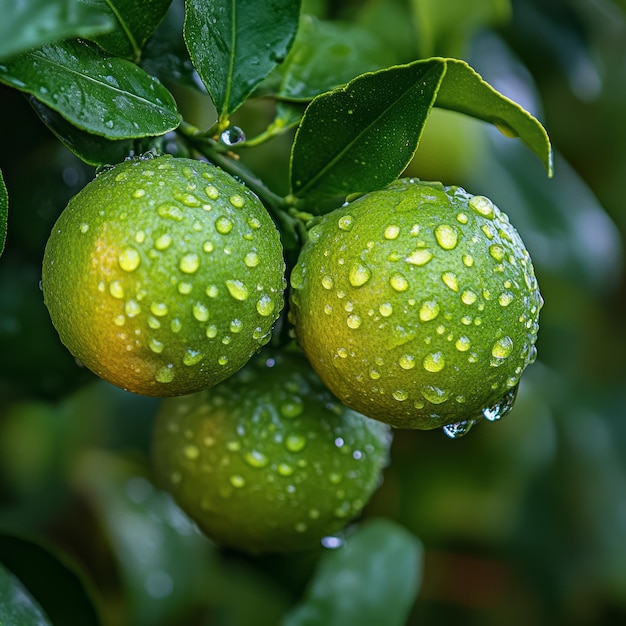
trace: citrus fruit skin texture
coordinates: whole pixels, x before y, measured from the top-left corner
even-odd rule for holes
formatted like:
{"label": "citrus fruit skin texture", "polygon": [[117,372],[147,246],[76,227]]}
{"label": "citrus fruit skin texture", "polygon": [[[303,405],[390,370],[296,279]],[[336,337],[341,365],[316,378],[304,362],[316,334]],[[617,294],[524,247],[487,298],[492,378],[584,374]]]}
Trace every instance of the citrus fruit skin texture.
{"label": "citrus fruit skin texture", "polygon": [[387,464],[392,431],[387,425],[367,418],[341,405],[324,386],[301,354],[283,350],[279,352],[262,352],[237,374],[215,388],[188,396],[163,400],[155,422],[152,447],[153,466],[157,479],[207,535],[218,543],[252,553],[287,552],[315,547],[323,537],[337,531],[360,512],[382,480],[382,469]]}
{"label": "citrus fruit skin texture", "polygon": [[54,226],[44,253],[42,280],[44,300],[63,344],[85,365],[107,381],[135,393],[158,396],[182,395],[215,385],[240,369],[257,349],[269,340],[271,329],[283,306],[284,264],[278,231],[257,197],[228,174],[202,161],[165,156],[128,160],[98,175],[72,199]]}
{"label": "citrus fruit skin texture", "polygon": [[[383,190],[372,192],[322,217],[311,229],[291,278],[291,316],[298,340],[319,376],[345,405],[396,427],[430,429],[451,425],[462,426],[483,418],[499,419],[511,408],[522,371],[535,358],[539,311],[543,303],[528,252],[506,216],[487,197],[470,195],[464,189],[402,178]],[[463,434],[452,428],[450,436]]]}

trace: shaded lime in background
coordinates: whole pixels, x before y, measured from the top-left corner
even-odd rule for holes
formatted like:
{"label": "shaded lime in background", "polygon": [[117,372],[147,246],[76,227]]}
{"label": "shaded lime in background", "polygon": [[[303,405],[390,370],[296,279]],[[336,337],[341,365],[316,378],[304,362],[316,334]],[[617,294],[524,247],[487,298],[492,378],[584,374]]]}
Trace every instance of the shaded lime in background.
{"label": "shaded lime in background", "polygon": [[254,553],[291,551],[315,547],[323,537],[340,529],[360,512],[380,483],[382,469],[387,464],[391,435],[388,427],[344,407],[331,395],[300,353],[264,351],[237,374],[213,389],[196,394],[164,401],[157,415],[152,448],[153,465],[160,484],[174,495],[180,505],[212,539],[218,543]]}

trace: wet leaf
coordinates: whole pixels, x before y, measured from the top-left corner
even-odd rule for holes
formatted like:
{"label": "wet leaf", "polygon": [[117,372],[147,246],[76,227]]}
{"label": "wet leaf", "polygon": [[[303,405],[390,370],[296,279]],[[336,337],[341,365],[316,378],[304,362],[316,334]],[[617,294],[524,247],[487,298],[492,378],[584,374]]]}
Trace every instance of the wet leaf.
{"label": "wet leaf", "polygon": [[350,624],[362,626],[401,626],[405,623],[420,586],[422,550],[420,542],[406,530],[393,522],[383,519],[374,519],[365,523],[340,547],[323,555],[303,602],[285,618],[282,626],[344,626]]}
{"label": "wet leaf", "polygon": [[48,0],[32,0],[25,2],[18,0],[0,0],[0,13],[3,17],[0,21],[0,59],[8,57],[58,40],[76,37],[88,37],[108,32],[114,28],[115,20],[103,6],[91,5],[73,0],[57,0],[53,3]]}
{"label": "wet leaf", "polygon": [[316,97],[308,107],[298,131],[292,148],[291,167],[291,180],[293,192],[299,196],[340,196],[382,188],[391,182],[401,173],[412,158],[445,71],[445,65],[438,59],[390,68],[359,76],[344,87]]}
{"label": "wet leaf", "polygon": [[85,42],[66,41],[56,44],[50,44],[13,58],[0,67],[0,81],[31,95],[44,104],[56,111],[64,118],[79,129],[111,139],[124,139],[163,134],[177,127],[179,123],[179,116],[174,99],[158,80],[127,60],[103,54],[97,46]]}
{"label": "wet leaf", "polygon": [[52,624],[67,626],[100,626],[101,622],[94,605],[90,590],[82,572],[69,557],[54,547],[16,535],[3,533],[0,537],[0,561],[22,582],[39,604]]}
{"label": "wet leaf", "polygon": [[295,37],[299,19],[300,0],[186,0],[186,13],[184,29],[184,36],[194,66],[206,86],[221,117],[225,119],[241,105],[259,83],[286,57]]}
{"label": "wet leaf", "polygon": [[212,545],[200,533],[165,493],[156,489],[143,474],[141,467],[120,457],[105,453],[92,453],[84,458],[77,475],[80,490],[89,498],[110,540],[130,603],[131,617],[130,624],[152,626],[169,623],[181,611],[206,597],[209,579],[215,567],[215,555]]}
{"label": "wet leaf", "polygon": [[112,32],[94,38],[104,50],[115,55],[138,61],[141,55],[142,48],[163,18],[172,0],[143,0],[139,3],[135,0],[105,0],[115,21],[116,27]]}
{"label": "wet leaf", "polygon": [[293,46],[283,65],[278,70],[283,77],[278,93],[279,97],[291,99],[309,100],[322,93],[346,83],[358,75],[366,72],[380,69],[393,62],[382,45],[373,35],[361,26],[348,22],[323,21],[307,15],[302,18],[300,28]]}
{"label": "wet leaf", "polygon": [[446,66],[446,73],[438,92],[435,106],[456,111],[493,124],[507,137],[519,137],[541,160],[549,176],[552,176],[553,167],[551,145],[545,129],[538,120],[520,106],[497,91],[486,82],[464,61],[453,59],[444,59]]}
{"label": "wet leaf", "polygon": [[0,624],[26,626],[51,626],[50,622],[47,618],[38,604],[29,593],[22,583],[4,567],[0,563]]}
{"label": "wet leaf", "polygon": [[454,59],[432,58],[361,75],[342,87],[316,97],[307,108],[292,147],[291,164],[291,182],[293,193],[299,196],[346,196],[352,193],[363,193],[384,187],[401,175],[415,153],[424,125],[433,106],[453,110],[492,123],[508,136],[521,138],[541,159],[548,172],[552,175],[552,151],[545,129],[533,116],[490,86],[465,62]]}
{"label": "wet leaf", "polygon": [[113,140],[81,130],[66,120],[58,113],[31,96],[29,101],[40,118],[63,144],[73,153],[86,163],[96,166],[106,164],[114,164],[122,161],[127,157],[135,154],[135,140],[127,139]]}

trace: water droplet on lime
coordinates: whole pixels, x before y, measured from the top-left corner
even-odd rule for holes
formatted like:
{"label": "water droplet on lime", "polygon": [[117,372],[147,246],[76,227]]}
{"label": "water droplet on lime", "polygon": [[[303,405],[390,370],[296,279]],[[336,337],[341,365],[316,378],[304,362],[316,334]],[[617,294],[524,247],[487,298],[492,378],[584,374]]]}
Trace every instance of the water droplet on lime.
{"label": "water droplet on lime", "polygon": [[357,329],[361,326],[362,322],[362,321],[361,317],[355,314],[353,314],[348,316],[347,320],[347,324],[349,328],[353,329]]}
{"label": "water droplet on lime", "polygon": [[402,369],[407,370],[413,369],[415,366],[415,357],[411,355],[402,355],[399,360],[399,364]]}
{"label": "water droplet on lime", "polygon": [[124,297],[124,289],[122,283],[116,280],[110,283],[109,288],[110,293],[114,298],[121,299]]}
{"label": "water droplet on lime", "polygon": [[200,265],[200,260],[199,256],[195,253],[188,253],[182,256],[179,263],[179,269],[185,273],[190,274],[195,273],[198,269]]}
{"label": "water droplet on lime", "polygon": [[350,215],[343,215],[338,221],[338,229],[345,231],[350,231],[353,226],[353,217]]}
{"label": "water droplet on lime", "polygon": [[499,359],[504,359],[510,356],[514,346],[513,341],[510,336],[504,336],[497,340],[494,344],[491,352],[493,357]]}
{"label": "water droplet on lime", "polygon": [[384,238],[388,240],[394,240],[398,237],[400,232],[400,228],[396,225],[388,225],[384,231]]}
{"label": "water droplet on lime", "polygon": [[225,235],[231,232],[233,228],[233,222],[226,217],[222,216],[215,221],[215,227],[218,233]]}
{"label": "water droplet on lime", "polygon": [[459,288],[458,280],[457,275],[452,272],[444,272],[441,277],[444,284],[453,291],[458,292]]}
{"label": "water droplet on lime", "polygon": [[240,301],[244,301],[248,298],[249,294],[248,289],[244,283],[239,280],[235,279],[226,281],[226,286],[231,296],[236,300]]}
{"label": "water droplet on lime", "polygon": [[247,267],[252,268],[258,266],[260,262],[259,255],[255,251],[251,251],[246,254],[244,258],[244,262]]}
{"label": "water droplet on lime", "polygon": [[351,285],[355,287],[359,287],[365,284],[370,280],[371,276],[371,272],[369,268],[365,265],[359,262],[355,262],[350,266],[349,277],[349,281]]}
{"label": "water droplet on lime", "polygon": [[168,248],[172,244],[172,240],[171,235],[165,234],[158,237],[155,242],[154,247],[158,250],[162,251]]}
{"label": "water droplet on lime", "polygon": [[441,224],[435,228],[435,239],[440,247],[445,250],[452,250],[458,245],[458,234],[455,228],[446,224]]}
{"label": "water droplet on lime", "polygon": [[263,316],[269,316],[273,313],[275,308],[275,304],[269,296],[263,295],[256,304],[256,308],[258,313]]}
{"label": "water droplet on lime", "polygon": [[140,256],[138,251],[132,247],[128,247],[119,254],[118,261],[120,266],[122,270],[129,272],[136,270],[140,263]]}
{"label": "water droplet on lime", "polygon": [[173,366],[174,365],[170,364],[162,367],[155,373],[155,378],[157,382],[164,383],[171,383],[174,379],[174,375]]}
{"label": "water droplet on lime", "polygon": [[240,475],[235,474],[230,477],[230,484],[234,487],[239,489],[244,487],[246,483],[245,479]]}
{"label": "water droplet on lime", "polygon": [[456,349],[461,352],[464,352],[470,349],[471,343],[470,339],[466,336],[460,336],[455,343]]}
{"label": "water droplet on lime", "polygon": [[420,320],[424,322],[433,320],[439,315],[440,309],[439,305],[436,301],[428,300],[423,303],[420,308],[419,312],[419,316]]}
{"label": "water droplet on lime", "polygon": [[477,213],[483,217],[490,219],[494,219],[495,215],[493,203],[487,198],[483,196],[473,196],[469,201],[469,206]]}
{"label": "water droplet on lime", "polygon": [[285,440],[285,446],[289,451],[294,452],[298,452],[302,450],[306,447],[307,443],[307,438],[300,434],[289,434]]}
{"label": "water droplet on lime", "polygon": [[428,371],[434,373],[441,371],[445,366],[446,363],[444,355],[440,350],[439,352],[433,353],[426,355],[423,361],[423,367]]}
{"label": "water droplet on lime", "polygon": [[427,264],[434,256],[429,250],[425,249],[417,249],[406,257],[405,261],[410,264],[418,266],[422,266]]}
{"label": "water droplet on lime", "polygon": [[392,275],[389,282],[391,286],[394,290],[398,292],[402,292],[407,290],[409,286],[407,279],[401,274],[397,273]]}
{"label": "water droplet on lime", "polygon": [[150,305],[150,310],[154,316],[161,317],[167,315],[168,311],[168,307],[165,303],[159,302],[155,302]]}
{"label": "water droplet on lime", "polygon": [[257,468],[263,468],[268,464],[269,460],[267,456],[260,452],[256,450],[251,450],[244,455],[244,459],[246,463],[252,467]]}

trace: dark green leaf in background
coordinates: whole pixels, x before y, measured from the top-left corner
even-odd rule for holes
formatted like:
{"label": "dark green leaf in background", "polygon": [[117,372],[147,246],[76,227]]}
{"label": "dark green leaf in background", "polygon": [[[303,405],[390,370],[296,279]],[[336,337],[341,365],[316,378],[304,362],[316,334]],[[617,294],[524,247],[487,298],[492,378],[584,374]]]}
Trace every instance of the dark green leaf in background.
{"label": "dark green leaf in background", "polygon": [[386,186],[400,174],[412,158],[445,71],[445,65],[438,59],[390,68],[358,77],[344,87],[317,97],[310,104],[298,130],[292,150],[291,169],[292,191],[299,196],[344,196],[357,192],[366,192]]}
{"label": "dark green leaf in background", "polygon": [[278,96],[283,98],[307,100],[346,83],[358,75],[385,67],[394,63],[393,55],[388,53],[381,41],[360,25],[349,22],[323,21],[307,15],[302,18],[295,42],[284,63],[278,70],[283,77]]}
{"label": "dark green leaf in background", "polygon": [[8,197],[1,170],[0,171],[0,255],[2,254],[6,238],[8,211]]}
{"label": "dark green leaf in background", "polygon": [[366,522],[340,548],[323,554],[304,601],[284,620],[283,626],[403,626],[416,597],[421,580],[422,558],[422,548],[420,542],[410,533],[394,522],[384,519],[373,519]]}
{"label": "dark green leaf in background", "polygon": [[0,534],[0,560],[23,584],[37,601],[55,626],[100,626],[101,622],[81,571],[67,556],[51,546],[47,546],[16,535],[8,534]]}
{"label": "dark green leaf in background", "polygon": [[316,97],[307,108],[293,144],[291,162],[291,182],[293,193],[299,196],[346,196],[352,193],[363,193],[384,187],[402,174],[415,152],[424,126],[433,105],[452,110],[492,123],[508,136],[521,138],[541,159],[548,172],[552,175],[552,151],[546,131],[536,119],[518,105],[493,89],[465,62],[454,59],[432,58],[359,76],[344,87]]}
{"label": "dark green leaf in background", "polygon": [[82,130],[111,139],[124,139],[163,134],[177,127],[180,122],[174,99],[158,80],[127,60],[103,54],[97,46],[84,42],[66,41],[55,44],[51,44],[13,58],[0,67],[0,82],[30,94],[60,114],[69,122]]}
{"label": "dark green leaf in background", "polygon": [[184,36],[193,64],[209,92],[220,116],[224,120],[241,105],[254,89],[286,56],[294,40],[298,26],[300,10],[300,0],[186,0],[186,10]]}
{"label": "dark green leaf in background", "polygon": [[66,120],[58,113],[36,99],[30,95],[29,100],[34,109],[41,119],[68,149],[88,164],[96,166],[106,164],[114,164],[120,162],[135,153],[135,140],[127,139],[113,140],[78,129]]}
{"label": "dark green leaf in background", "polygon": [[146,44],[142,52],[141,66],[148,72],[166,83],[173,81],[189,86],[202,93],[206,94],[206,88],[200,79],[192,64],[183,38],[184,6],[182,0],[176,0],[172,4],[156,30]]}
{"label": "dark green leaf in background", "polygon": [[0,0],[0,59],[58,40],[74,37],[89,37],[111,31],[114,27],[115,21],[110,14],[94,4],[94,6],[73,0],[30,0],[26,2],[19,0]]}
{"label": "dark green leaf in background", "polygon": [[32,597],[16,577],[0,564],[0,625],[5,626],[51,626],[51,624],[36,601]]}
{"label": "dark green leaf in background", "polygon": [[108,10],[115,21],[117,28],[112,32],[96,37],[95,40],[103,49],[112,54],[136,61],[140,60],[142,48],[163,18],[170,4],[171,0],[129,0],[83,0],[95,5],[103,5],[103,12]]}
{"label": "dark green leaf in background", "polygon": [[208,596],[207,580],[215,566],[215,555],[212,545],[179,510],[168,495],[156,489],[141,472],[142,468],[120,456],[94,452],[81,459],[81,471],[77,473],[77,487],[86,494],[107,535],[119,565],[119,571],[124,583],[131,609],[129,623],[135,626],[153,626],[175,622],[175,616],[187,606]]}

